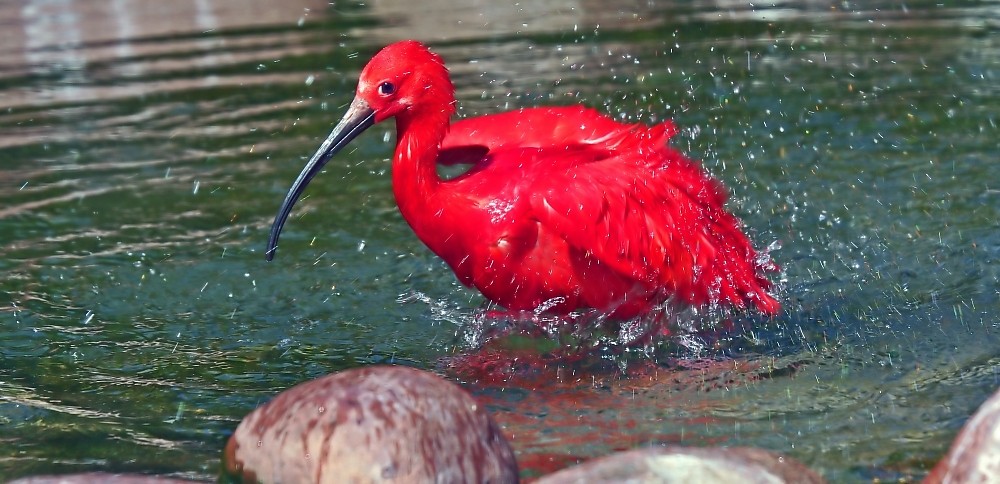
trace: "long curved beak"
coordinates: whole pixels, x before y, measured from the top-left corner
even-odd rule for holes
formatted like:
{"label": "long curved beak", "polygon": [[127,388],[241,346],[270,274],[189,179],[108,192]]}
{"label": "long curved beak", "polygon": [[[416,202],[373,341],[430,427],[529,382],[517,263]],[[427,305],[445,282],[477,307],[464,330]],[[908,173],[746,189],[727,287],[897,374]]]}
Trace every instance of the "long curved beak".
{"label": "long curved beak", "polygon": [[279,209],[272,226],[266,252],[266,260],[271,261],[274,256],[281,231],[295,203],[301,196],[308,184],[330,159],[359,134],[374,124],[375,111],[360,97],[356,97],[343,117],[302,170],[287,193]]}

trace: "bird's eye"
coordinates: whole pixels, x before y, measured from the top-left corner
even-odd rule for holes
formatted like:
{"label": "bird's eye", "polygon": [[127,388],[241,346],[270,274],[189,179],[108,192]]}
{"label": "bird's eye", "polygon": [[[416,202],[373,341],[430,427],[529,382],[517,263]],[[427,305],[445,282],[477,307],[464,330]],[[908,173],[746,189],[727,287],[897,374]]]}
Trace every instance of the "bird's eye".
{"label": "bird's eye", "polygon": [[380,95],[387,96],[391,95],[395,92],[396,88],[394,84],[390,82],[386,81],[378,85],[378,91]]}

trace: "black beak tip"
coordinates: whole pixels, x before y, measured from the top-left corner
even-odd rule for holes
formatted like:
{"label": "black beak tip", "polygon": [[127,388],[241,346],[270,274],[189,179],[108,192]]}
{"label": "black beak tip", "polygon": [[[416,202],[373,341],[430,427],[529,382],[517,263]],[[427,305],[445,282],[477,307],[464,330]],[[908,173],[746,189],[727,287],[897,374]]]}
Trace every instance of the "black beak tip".
{"label": "black beak tip", "polygon": [[272,261],[277,249],[278,238],[295,202],[299,199],[306,186],[315,175],[320,171],[327,161],[360,133],[372,125],[375,120],[375,111],[361,98],[356,97],[348,111],[302,170],[287,193],[278,211],[273,223],[265,256],[266,261]]}

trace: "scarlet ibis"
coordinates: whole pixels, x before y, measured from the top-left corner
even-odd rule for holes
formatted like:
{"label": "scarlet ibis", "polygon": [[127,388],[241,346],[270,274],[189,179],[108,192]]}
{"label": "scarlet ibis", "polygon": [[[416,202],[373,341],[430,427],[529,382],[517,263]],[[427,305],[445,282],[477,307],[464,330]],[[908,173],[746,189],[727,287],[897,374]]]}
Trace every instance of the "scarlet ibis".
{"label": "scarlet ibis", "polygon": [[[361,72],[354,100],[343,117],[302,170],[287,193],[272,226],[266,256],[272,260],[283,225],[308,183],[336,153],[372,124],[394,117],[396,121],[396,148],[392,163],[392,184],[399,211],[419,238],[448,264],[462,283],[477,288],[486,298],[510,310],[544,310],[558,315],[589,306],[619,320],[647,314],[665,302],[698,305],[715,303],[741,309],[751,305],[764,314],[775,315],[781,305],[771,294],[766,273],[777,269],[767,254],[756,252],[736,217],[725,210],[726,190],[698,164],[666,144],[677,131],[672,121],[653,126],[620,123],[583,106],[529,108],[450,122],[455,109],[454,88],[442,58],[417,41],[409,40],[388,45],[376,54]],[[440,177],[437,166],[469,163],[468,172],[448,180]]]}

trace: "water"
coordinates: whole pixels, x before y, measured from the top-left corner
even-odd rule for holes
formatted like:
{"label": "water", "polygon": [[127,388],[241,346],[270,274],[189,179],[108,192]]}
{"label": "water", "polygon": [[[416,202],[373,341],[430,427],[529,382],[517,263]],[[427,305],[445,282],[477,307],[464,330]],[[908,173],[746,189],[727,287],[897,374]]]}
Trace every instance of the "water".
{"label": "water", "polygon": [[313,184],[289,221],[276,263],[262,262],[268,226],[291,180],[346,107],[360,67],[379,46],[407,36],[429,41],[451,67],[462,116],[543,104],[585,103],[623,119],[648,122],[671,117],[685,130],[673,143],[706,164],[733,192],[732,205],[762,246],[778,242],[786,312],[774,321],[737,317],[732,330],[673,343],[653,360],[638,354],[621,361],[599,352],[580,365],[553,368],[556,385],[468,383],[508,431],[528,476],[618,449],[658,443],[755,446],[786,452],[838,482],[923,476],[966,419],[998,385],[1000,315],[1000,81],[1000,4],[993,2],[821,3],[641,2],[625,6],[588,2],[453,5],[428,1],[418,14],[404,2],[173,2],[155,7],[124,1],[97,5],[21,0],[0,5],[0,157],[0,429],[0,477],[89,470],[130,471],[212,479],[224,441],[242,416],[271,395],[298,382],[344,368],[390,362],[432,369],[469,351],[461,336],[483,302],[417,241],[395,210],[388,175],[392,125],[376,126],[338,157]]}

